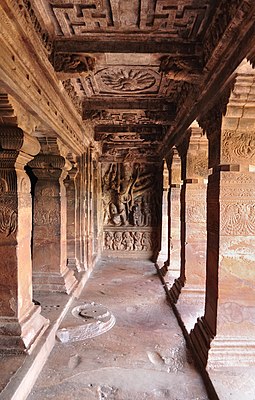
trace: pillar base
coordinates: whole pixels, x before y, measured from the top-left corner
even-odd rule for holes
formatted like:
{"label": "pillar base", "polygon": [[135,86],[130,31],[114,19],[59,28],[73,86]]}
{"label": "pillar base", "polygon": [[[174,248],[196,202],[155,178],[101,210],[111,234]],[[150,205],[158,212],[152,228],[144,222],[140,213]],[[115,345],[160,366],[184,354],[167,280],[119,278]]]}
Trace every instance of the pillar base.
{"label": "pillar base", "polygon": [[186,285],[182,288],[181,297],[189,302],[190,299],[195,300],[200,303],[205,299],[205,290],[203,287],[197,286]]}
{"label": "pillar base", "polygon": [[73,258],[68,258],[67,263],[67,267],[72,270],[75,271],[79,271],[77,272],[81,271],[80,263],[79,262],[77,258],[75,257]]}
{"label": "pillar base", "polygon": [[40,314],[41,310],[41,306],[34,305],[27,316],[21,320],[17,318],[0,318],[0,353],[31,353],[40,338],[48,326],[50,321],[46,319]]}
{"label": "pillar base", "polygon": [[196,323],[197,319],[204,315],[205,299],[205,290],[202,288],[189,285],[188,287],[184,286],[181,291],[176,307],[178,311],[182,321],[187,331],[190,332],[194,327]]}
{"label": "pillar base", "polygon": [[174,304],[177,303],[179,297],[182,289],[184,285],[184,283],[182,279],[180,278],[177,279],[176,278],[172,286],[169,291],[169,295],[171,300]]}
{"label": "pillar base", "polygon": [[224,336],[226,337],[216,337],[212,340],[210,349],[208,355],[207,369],[214,369],[224,367],[243,367],[254,366],[255,354],[255,339],[245,338],[230,337]]}
{"label": "pillar base", "polygon": [[208,353],[210,348],[210,344],[212,340],[213,336],[211,332],[209,327],[208,327],[204,318],[199,318],[193,329],[191,330],[190,335],[190,341],[194,355],[201,366],[206,367],[208,358]]}
{"label": "pillar base", "polygon": [[47,292],[61,292],[69,294],[74,290],[78,283],[78,282],[74,275],[74,271],[71,270],[67,268],[64,273],[48,272],[50,273],[44,272],[33,272],[33,285],[34,291]]}

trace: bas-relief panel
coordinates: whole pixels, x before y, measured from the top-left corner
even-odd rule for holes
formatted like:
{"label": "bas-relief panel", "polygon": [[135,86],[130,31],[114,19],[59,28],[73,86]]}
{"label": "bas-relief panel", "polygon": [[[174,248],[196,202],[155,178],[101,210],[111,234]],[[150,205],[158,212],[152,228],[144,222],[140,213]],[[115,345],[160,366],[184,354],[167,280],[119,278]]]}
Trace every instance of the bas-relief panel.
{"label": "bas-relief panel", "polygon": [[157,247],[157,242],[158,229],[160,221],[161,205],[161,176],[162,170],[159,165],[138,163],[102,163],[102,192],[104,231],[104,249],[116,251],[154,251]]}
{"label": "bas-relief panel", "polygon": [[18,214],[18,205],[17,196],[15,192],[16,186],[15,177],[15,173],[10,172],[6,174],[5,171],[1,171],[0,184],[0,236],[2,236],[2,241],[4,237],[8,237],[11,235],[15,235],[17,230]]}

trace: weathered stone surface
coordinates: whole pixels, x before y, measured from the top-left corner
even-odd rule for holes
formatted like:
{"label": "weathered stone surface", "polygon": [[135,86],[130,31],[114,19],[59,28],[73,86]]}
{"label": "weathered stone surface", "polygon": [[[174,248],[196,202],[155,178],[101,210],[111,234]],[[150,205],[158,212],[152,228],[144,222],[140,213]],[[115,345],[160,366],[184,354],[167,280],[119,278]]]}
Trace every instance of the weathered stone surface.
{"label": "weathered stone surface", "polygon": [[66,190],[63,181],[67,174],[65,166],[66,162],[65,158],[56,154],[40,154],[29,164],[38,180],[35,185],[34,208],[33,220],[34,224],[33,247],[33,281],[35,290],[58,291],[66,291],[68,294],[74,288],[76,281],[72,271],[67,268],[66,235]]}
{"label": "weathered stone surface", "polygon": [[24,170],[24,165],[34,157],[39,151],[39,142],[15,126],[0,126],[0,145],[1,149],[0,158],[0,234],[1,238],[0,253],[1,294],[0,307],[0,352],[30,351],[36,339],[40,336],[47,326],[48,321],[40,315],[40,306],[35,306],[32,301],[32,275],[31,252],[31,239],[32,221],[30,187],[29,179]]}
{"label": "weathered stone surface", "polygon": [[108,331],[114,326],[115,322],[115,318],[109,310],[105,307],[100,304],[93,303],[87,303],[77,306],[72,309],[71,315],[67,316],[65,323],[63,323],[57,333],[57,338],[63,343],[79,341],[83,341],[90,338],[100,335]]}

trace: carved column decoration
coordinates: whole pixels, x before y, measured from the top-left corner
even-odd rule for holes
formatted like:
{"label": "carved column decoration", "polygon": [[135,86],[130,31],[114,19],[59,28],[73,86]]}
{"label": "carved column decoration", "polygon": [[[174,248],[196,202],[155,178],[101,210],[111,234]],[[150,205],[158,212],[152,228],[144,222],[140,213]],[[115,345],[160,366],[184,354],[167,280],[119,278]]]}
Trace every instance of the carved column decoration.
{"label": "carved column decoration", "polygon": [[176,303],[180,294],[181,290],[185,283],[185,252],[186,236],[185,207],[186,179],[186,162],[187,154],[189,143],[191,131],[189,130],[183,140],[182,143],[176,146],[181,162],[181,181],[182,183],[180,189],[180,264],[179,277],[175,280],[173,285],[170,290],[170,296],[175,304]]}
{"label": "carved column decoration", "polygon": [[206,300],[204,316],[198,321],[190,335],[192,344],[201,363],[209,367],[250,365],[254,363],[255,351],[255,338],[254,321],[255,317],[254,300],[255,295],[254,284],[255,277],[253,268],[254,262],[255,230],[255,208],[254,204],[255,192],[255,176],[254,172],[255,158],[255,126],[254,117],[255,113],[254,92],[255,71],[247,62],[238,67],[236,82],[228,104],[226,116],[222,118],[222,124],[214,134],[209,136],[209,147],[217,143],[216,158],[210,153],[210,165],[213,173],[209,176],[207,199],[207,222],[208,232],[207,255]]}
{"label": "carved column decoration", "polygon": [[205,287],[206,263],[206,195],[208,171],[208,159],[207,152],[208,142],[202,131],[195,121],[191,126],[191,135],[187,155],[185,188],[185,281],[185,285],[182,290],[180,298],[178,302],[177,307],[187,330],[193,328],[198,316],[202,316],[204,309]]}
{"label": "carved column decoration", "polygon": [[41,307],[32,303],[32,271],[30,242],[31,244],[32,214],[30,188],[30,181],[24,170],[24,166],[37,154],[40,148],[38,141],[25,133],[19,128],[12,126],[0,126],[0,145],[1,149],[0,156],[0,283],[0,351],[31,351],[36,341],[46,328],[48,321],[40,315]]}
{"label": "carved column decoration", "polygon": [[180,220],[181,210],[181,203],[180,199],[182,183],[181,176],[181,160],[178,151],[174,147],[172,155],[168,160],[168,167],[170,171],[170,179],[169,202],[169,218],[170,232],[169,243],[170,251],[169,258],[170,260],[167,277],[167,282],[170,288],[171,288],[170,292],[173,302],[177,301],[179,293],[179,288],[176,288],[174,283],[178,281],[177,279],[180,275],[181,267],[181,224]]}
{"label": "carved column decoration", "polygon": [[67,175],[67,171],[70,167],[69,162],[67,163],[64,157],[54,154],[40,154],[29,164],[38,180],[35,187],[34,208],[34,226],[33,249],[33,278],[35,290],[46,291],[57,291],[70,293],[76,284],[76,280],[71,270],[67,268],[66,261],[66,190],[63,181]]}

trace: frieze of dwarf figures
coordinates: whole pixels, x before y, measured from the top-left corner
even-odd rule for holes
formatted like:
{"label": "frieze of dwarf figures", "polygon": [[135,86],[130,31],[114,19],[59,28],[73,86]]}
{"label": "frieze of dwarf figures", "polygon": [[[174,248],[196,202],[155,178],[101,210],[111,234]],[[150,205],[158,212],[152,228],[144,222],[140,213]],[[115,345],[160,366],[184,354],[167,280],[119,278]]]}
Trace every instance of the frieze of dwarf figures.
{"label": "frieze of dwarf figures", "polygon": [[156,234],[155,232],[141,231],[134,231],[106,231],[104,234],[104,250],[125,251],[150,251],[155,249],[155,244],[157,243]]}

